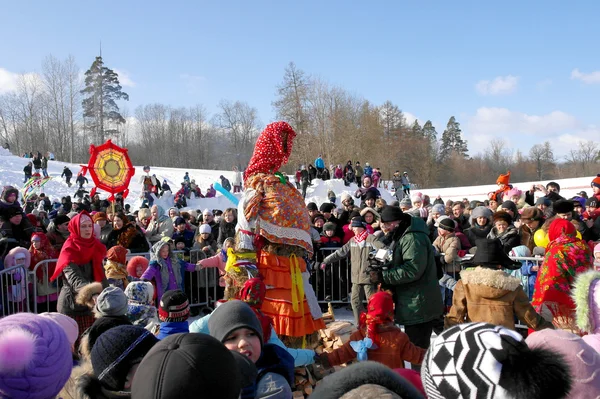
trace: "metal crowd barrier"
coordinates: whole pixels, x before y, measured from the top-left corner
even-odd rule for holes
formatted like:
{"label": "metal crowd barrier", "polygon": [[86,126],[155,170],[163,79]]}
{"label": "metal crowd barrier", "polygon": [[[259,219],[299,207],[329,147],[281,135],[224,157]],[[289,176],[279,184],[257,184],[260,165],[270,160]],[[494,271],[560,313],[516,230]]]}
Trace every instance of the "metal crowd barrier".
{"label": "metal crowd barrier", "polygon": [[320,270],[320,265],[324,258],[336,251],[339,248],[322,248],[318,251],[316,251],[315,256],[314,268],[310,280],[316,295],[319,303],[345,304],[346,305],[350,304],[351,285],[351,276],[350,257],[333,263],[329,264],[325,270]]}
{"label": "metal crowd barrier", "polygon": [[30,312],[30,307],[28,281],[28,270],[23,266],[14,266],[0,271],[0,317],[22,312]]}

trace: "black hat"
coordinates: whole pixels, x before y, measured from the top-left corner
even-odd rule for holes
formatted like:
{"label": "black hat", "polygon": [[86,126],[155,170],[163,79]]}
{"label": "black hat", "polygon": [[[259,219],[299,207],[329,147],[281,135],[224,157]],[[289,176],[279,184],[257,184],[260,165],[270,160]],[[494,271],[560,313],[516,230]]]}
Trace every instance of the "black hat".
{"label": "black hat", "polygon": [[516,216],[517,212],[517,208],[516,204],[512,201],[508,200],[510,201],[505,201],[501,204],[501,208],[503,209],[512,211]]}
{"label": "black hat", "polygon": [[123,325],[130,325],[132,324],[126,316],[102,316],[94,321],[92,325],[84,334],[87,340],[82,340],[81,351],[84,353],[90,354],[98,338],[105,332],[115,327]]}
{"label": "black hat", "polygon": [[317,213],[312,217],[311,221],[313,224],[317,221],[315,220],[322,219],[325,223],[325,218],[321,213]]}
{"label": "black hat", "polygon": [[331,203],[323,203],[320,207],[320,212],[325,213],[331,213],[332,211],[335,207],[335,205]]}
{"label": "black hat", "polygon": [[436,225],[436,227],[438,227],[444,230],[451,231],[449,232],[454,232],[456,227],[455,222],[451,218],[447,217],[439,221]]}
{"label": "black hat", "polygon": [[91,357],[91,361],[94,372],[99,381],[110,390],[115,391],[123,391],[127,375],[132,366],[140,362],[147,353],[159,340],[147,330],[138,326],[126,325],[122,325],[113,328],[102,334],[97,340],[92,350]]}
{"label": "black hat", "polygon": [[598,208],[599,202],[597,198],[593,196],[588,199],[587,198],[586,205],[588,207],[593,207]]}
{"label": "black hat", "polygon": [[[310,397],[313,399],[332,399],[343,398],[400,397],[406,399],[419,399],[423,397],[415,387],[409,382],[391,369],[380,363],[372,361],[364,361],[349,366],[325,378]],[[371,396],[375,393],[379,394]]]}
{"label": "black hat", "polygon": [[541,205],[549,206],[551,205],[551,201],[548,198],[544,197],[539,197],[535,203],[536,206]]}
{"label": "black hat", "polygon": [[360,212],[358,209],[355,209],[350,212],[349,219],[352,219],[356,217],[361,217]]}
{"label": "black hat", "polygon": [[169,290],[163,294],[160,301],[160,305],[158,311],[159,319],[163,322],[180,322],[185,321],[189,318],[190,310],[188,298],[184,292],[180,290]]}
{"label": "black hat", "polygon": [[186,224],[186,222],[184,218],[180,216],[176,217],[173,224],[176,226],[178,226],[182,224]]}
{"label": "black hat", "polygon": [[54,219],[54,225],[57,226],[61,225],[62,224],[70,222],[70,218],[67,216],[63,214],[58,214]]}
{"label": "black hat", "polygon": [[307,204],[307,210],[312,211],[317,211],[318,209],[318,208],[316,204],[317,203],[311,202]]}
{"label": "black hat", "polygon": [[21,207],[19,206],[10,206],[9,208],[8,206],[4,212],[6,219],[9,219],[15,216],[19,215],[23,215],[23,211]]}
{"label": "black hat", "polygon": [[574,205],[572,201],[566,200],[559,200],[553,203],[553,211],[556,213],[568,213],[573,211],[574,209]]}
{"label": "black hat", "polygon": [[520,262],[511,260],[504,250],[502,243],[497,239],[476,239],[476,251],[474,256],[469,262],[476,266],[490,267],[495,268],[499,265],[510,270],[517,270],[522,266]]}
{"label": "black hat", "polygon": [[403,220],[403,213],[401,209],[397,207],[388,206],[384,206],[384,207],[381,213],[381,221],[385,223],[390,222]]}
{"label": "black hat", "polygon": [[263,336],[261,324],[253,309],[245,302],[238,300],[230,300],[217,307],[211,315],[208,324],[210,335],[214,337],[223,343],[232,331],[242,328],[247,328],[255,331],[260,340],[262,345]]}
{"label": "black hat", "polygon": [[351,219],[351,227],[358,227],[365,228],[365,223],[364,223],[362,218],[360,217],[355,217]]}
{"label": "black hat", "polygon": [[377,199],[377,197],[374,191],[370,190],[365,193],[364,198],[365,201],[369,199]]}
{"label": "black hat", "polygon": [[131,391],[131,399],[179,399],[189,397],[194,397],[228,399],[237,399],[241,393],[243,379],[235,356],[221,342],[206,334],[173,334],[162,340],[148,352],[138,367]]}

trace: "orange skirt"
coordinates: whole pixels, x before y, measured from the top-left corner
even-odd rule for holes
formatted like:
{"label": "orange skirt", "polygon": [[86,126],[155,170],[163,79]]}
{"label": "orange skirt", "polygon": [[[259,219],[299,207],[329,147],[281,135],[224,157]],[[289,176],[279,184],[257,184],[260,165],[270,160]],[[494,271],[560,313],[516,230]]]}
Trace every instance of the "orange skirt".
{"label": "orange skirt", "polygon": [[[281,288],[291,290],[292,284],[290,258],[276,255],[262,251],[258,260],[258,269],[262,276],[267,287]],[[306,264],[303,258],[296,258],[301,272],[306,272]]]}
{"label": "orange skirt", "polygon": [[308,335],[325,327],[324,319],[313,319],[309,306],[305,298],[303,298],[303,307],[299,303],[298,312],[294,311],[291,299],[291,290],[279,289],[268,289],[266,295],[266,297],[261,308],[262,312],[269,316],[273,319],[274,328],[278,335],[283,335],[295,337],[300,337]]}

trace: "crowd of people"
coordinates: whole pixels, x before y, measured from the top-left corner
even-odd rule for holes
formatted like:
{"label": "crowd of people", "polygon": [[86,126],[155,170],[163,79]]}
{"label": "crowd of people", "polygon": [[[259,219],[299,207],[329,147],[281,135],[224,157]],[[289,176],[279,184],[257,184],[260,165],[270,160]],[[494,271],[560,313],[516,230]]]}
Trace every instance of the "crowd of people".
{"label": "crowd of people", "polygon": [[[408,174],[397,171],[392,180],[398,201],[388,204],[381,197],[380,169],[352,162],[327,169],[320,155],[309,168],[299,167],[295,185],[304,195],[313,178],[340,178],[359,187],[354,191],[328,195],[330,202],[306,204],[312,243],[312,274],[327,277],[334,265],[345,268],[351,292],[328,293],[349,297],[357,329],[341,348],[320,353],[310,348],[291,348],[278,337],[276,324],[262,310],[267,288],[262,276],[254,274],[240,287],[228,287],[232,264],[234,246],[239,223],[247,219],[234,207],[222,210],[182,210],[183,201],[169,209],[147,202],[135,211],[118,196],[112,204],[96,195],[52,200],[41,194],[21,206],[18,188],[5,186],[0,199],[0,226],[3,267],[12,271],[1,301],[19,312],[0,319],[0,396],[11,398],[167,398],[180,397],[235,398],[291,398],[295,367],[311,365],[327,369],[340,364],[359,361],[325,379],[310,397],[319,398],[386,397],[430,398],[467,397],[595,398],[600,395],[600,353],[600,174],[591,181],[590,189],[570,198],[561,197],[559,184],[535,185],[522,190],[510,184],[510,174],[499,176],[496,190],[485,200],[444,201],[411,191]],[[209,314],[190,323],[190,298],[186,291],[186,275],[208,268],[218,271],[220,288],[234,290]],[[163,193],[166,185],[148,173],[142,177],[146,192]],[[186,172],[179,197],[200,190]],[[222,189],[241,191],[241,171],[232,184],[221,175]],[[36,302],[40,314],[25,313],[27,298]],[[34,276],[32,282],[22,276],[22,269]],[[516,322],[530,329],[517,332]],[[35,297],[26,295],[31,288],[35,284]]]}

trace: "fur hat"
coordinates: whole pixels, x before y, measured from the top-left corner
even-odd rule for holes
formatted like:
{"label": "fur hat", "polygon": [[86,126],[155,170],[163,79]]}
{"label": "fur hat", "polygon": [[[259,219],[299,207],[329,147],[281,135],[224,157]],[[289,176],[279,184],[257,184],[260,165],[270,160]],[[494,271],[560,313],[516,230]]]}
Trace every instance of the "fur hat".
{"label": "fur hat", "polygon": [[158,312],[160,321],[163,322],[180,322],[185,321],[189,318],[190,310],[189,301],[187,296],[182,290],[170,290],[165,292],[161,298]]}
{"label": "fur hat", "polygon": [[600,334],[600,271],[591,270],[577,275],[572,289],[571,290],[571,295],[576,306],[576,318],[577,326],[584,332],[594,334]]}
{"label": "fur hat", "polygon": [[127,269],[129,276],[137,278],[142,277],[137,275],[137,268],[138,266],[142,266],[142,273],[148,268],[149,264],[149,260],[146,258],[142,256],[134,256],[128,261],[127,265]]}
{"label": "fur hat", "polygon": [[123,325],[111,329],[103,333],[97,340],[91,352],[91,361],[96,378],[100,381],[103,386],[112,391],[123,391],[127,375],[132,366],[139,363],[153,346],[158,342],[158,339],[148,331],[141,327],[127,325]]}
{"label": "fur hat", "polygon": [[508,171],[507,174],[501,174],[497,179],[496,184],[504,184],[505,186],[509,184],[510,178],[510,171]]}
{"label": "fur hat", "polygon": [[[561,363],[568,367],[573,380],[572,385],[567,398],[574,399],[596,398],[600,396],[600,373],[598,372],[600,361],[600,354],[586,343],[578,336],[570,332],[559,329],[554,330],[550,329],[545,329],[540,331],[534,332],[527,337],[526,342],[531,349],[543,349],[555,352],[555,357],[562,360]],[[560,390],[560,387],[556,385],[552,388]],[[559,381],[549,381],[548,383],[554,382],[555,384]],[[553,392],[550,385],[549,392]],[[551,397],[549,396],[536,396],[539,397]],[[524,397],[535,397],[533,396],[521,396]]]}
{"label": "fur hat", "polygon": [[465,323],[451,327],[435,338],[426,354],[421,371],[421,376],[428,398],[433,399],[453,398],[457,399],[478,397],[494,399],[513,398],[564,398],[571,387],[571,379],[562,357],[550,350],[529,348],[520,334],[507,328],[486,323]]}
{"label": "fur hat", "polygon": [[371,199],[377,200],[377,196],[376,193],[372,190],[368,190],[364,195],[364,201]]}
{"label": "fur hat", "polygon": [[4,398],[41,399],[53,398],[57,396],[71,375],[72,363],[71,345],[65,332],[59,324],[48,317],[44,317],[30,313],[18,313],[0,319],[0,396]]}
{"label": "fur hat", "polygon": [[598,175],[593,179],[591,183],[591,187],[596,187],[600,188],[600,174],[596,174]]}
{"label": "fur hat", "polygon": [[415,387],[406,380],[392,370],[380,363],[372,361],[363,361],[349,366],[325,378],[317,387],[311,396],[311,399],[362,399],[391,398],[414,399],[421,399],[422,396]]}
{"label": "fur hat", "polygon": [[95,306],[95,301],[93,297],[100,294],[103,290],[102,283],[98,282],[94,282],[86,285],[82,288],[79,291],[76,298],[76,303],[80,305],[89,307],[92,310]]}
{"label": "fur hat", "polygon": [[206,334],[175,334],[169,336],[158,343],[148,352],[140,364],[136,373],[131,392],[133,399],[175,399],[191,397],[198,397],[228,399],[237,399],[240,395],[243,380],[235,356],[218,340]]}
{"label": "fur hat", "polygon": [[521,214],[521,222],[530,221],[528,220],[539,221],[543,221],[543,212],[539,209],[535,207],[526,207],[528,208],[524,208]]}
{"label": "fur hat", "polygon": [[108,219],[107,215],[103,212],[97,212],[93,215],[92,219],[94,223],[95,223],[102,220],[107,221]]}
{"label": "fur hat", "polygon": [[559,200],[555,202],[554,202],[552,206],[553,207],[553,211],[558,214],[559,213],[563,214],[571,212],[574,210],[574,205],[572,201],[566,200]]}
{"label": "fur hat", "polygon": [[493,219],[494,223],[498,221],[504,221],[509,225],[513,224],[512,223],[512,219],[511,215],[504,211],[498,211],[493,214]]}
{"label": "fur hat", "polygon": [[212,229],[210,225],[206,224],[201,224],[199,228],[199,234],[210,234],[212,233]]}

